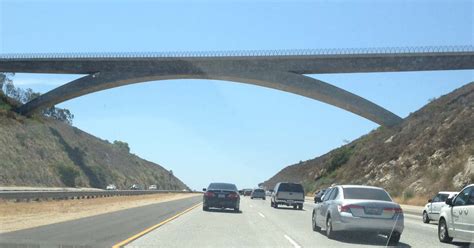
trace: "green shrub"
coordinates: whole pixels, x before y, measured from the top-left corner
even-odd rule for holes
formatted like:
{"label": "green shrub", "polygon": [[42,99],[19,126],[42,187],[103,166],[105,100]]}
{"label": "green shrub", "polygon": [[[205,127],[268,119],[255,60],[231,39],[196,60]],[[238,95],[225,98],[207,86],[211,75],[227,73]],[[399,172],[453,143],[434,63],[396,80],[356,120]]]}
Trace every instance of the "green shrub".
{"label": "green shrub", "polygon": [[403,194],[403,198],[404,200],[408,200],[414,197],[414,193],[413,190],[409,189],[405,190]]}
{"label": "green shrub", "polygon": [[79,171],[73,167],[72,166],[62,165],[58,165],[57,167],[57,171],[59,175],[61,180],[64,184],[65,185],[69,187],[75,187],[75,181],[77,176],[79,176]]}
{"label": "green shrub", "polygon": [[354,146],[345,146],[336,150],[332,156],[331,155],[330,163],[327,170],[329,172],[335,171],[337,169],[341,166],[345,164],[350,158],[353,152],[354,148]]}
{"label": "green shrub", "polygon": [[127,152],[128,154],[130,151],[130,149],[128,143],[126,142],[115,140],[113,143],[113,145],[119,149]]}

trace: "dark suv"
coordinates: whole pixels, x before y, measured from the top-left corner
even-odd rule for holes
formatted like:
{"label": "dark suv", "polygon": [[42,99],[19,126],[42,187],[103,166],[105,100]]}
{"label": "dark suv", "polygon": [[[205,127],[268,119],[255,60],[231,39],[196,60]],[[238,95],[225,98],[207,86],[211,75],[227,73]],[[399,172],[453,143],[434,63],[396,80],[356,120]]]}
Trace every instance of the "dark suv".
{"label": "dark suv", "polygon": [[211,183],[208,187],[203,189],[204,193],[203,198],[203,210],[207,211],[211,208],[222,208],[220,209],[228,208],[232,208],[235,212],[239,212],[240,198],[238,190],[236,185],[228,183]]}

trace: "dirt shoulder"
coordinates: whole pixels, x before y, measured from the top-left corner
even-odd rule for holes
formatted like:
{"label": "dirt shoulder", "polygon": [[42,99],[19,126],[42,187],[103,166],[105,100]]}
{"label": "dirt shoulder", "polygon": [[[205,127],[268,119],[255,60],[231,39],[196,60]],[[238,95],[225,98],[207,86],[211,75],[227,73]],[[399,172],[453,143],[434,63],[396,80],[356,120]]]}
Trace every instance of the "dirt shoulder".
{"label": "dirt shoulder", "polygon": [[6,201],[0,202],[0,233],[8,232],[50,224],[72,220],[102,214],[157,203],[181,199],[198,195],[199,194],[179,193],[166,193],[162,194],[110,197],[104,198],[57,201],[27,202],[14,202]]}

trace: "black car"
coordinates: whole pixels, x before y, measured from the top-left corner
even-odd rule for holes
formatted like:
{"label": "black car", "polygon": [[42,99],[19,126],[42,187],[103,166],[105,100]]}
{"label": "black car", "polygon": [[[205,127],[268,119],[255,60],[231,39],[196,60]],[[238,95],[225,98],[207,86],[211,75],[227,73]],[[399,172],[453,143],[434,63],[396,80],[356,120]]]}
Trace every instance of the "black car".
{"label": "black car", "polygon": [[220,209],[228,208],[232,208],[235,212],[239,212],[240,202],[240,197],[236,185],[228,183],[211,183],[207,189],[205,188],[203,189],[204,193],[203,198],[203,210],[207,211],[211,208],[222,208]]}

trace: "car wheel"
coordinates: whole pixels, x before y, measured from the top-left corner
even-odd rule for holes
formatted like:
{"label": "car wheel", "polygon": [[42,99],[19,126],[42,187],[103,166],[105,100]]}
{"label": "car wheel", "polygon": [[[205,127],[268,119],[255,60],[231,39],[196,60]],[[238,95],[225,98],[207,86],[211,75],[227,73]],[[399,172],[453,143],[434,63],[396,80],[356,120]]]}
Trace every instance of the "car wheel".
{"label": "car wheel", "polygon": [[326,235],[329,239],[333,239],[335,238],[335,234],[333,230],[332,224],[332,220],[330,216],[329,215],[326,221]]}
{"label": "car wheel", "polygon": [[276,203],[274,203],[274,207],[277,209],[278,208],[278,204]]}
{"label": "car wheel", "polygon": [[274,207],[274,205],[273,201],[271,201],[270,206],[273,207]]}
{"label": "car wheel", "polygon": [[424,211],[423,214],[423,222],[428,224],[430,221],[430,219],[426,211]]}
{"label": "car wheel", "polygon": [[299,210],[303,210],[303,205],[301,205],[303,204],[299,205]]}
{"label": "car wheel", "polygon": [[207,206],[203,206],[203,211],[208,211],[209,209]]}
{"label": "car wheel", "polygon": [[390,246],[394,246],[398,245],[399,241],[401,237],[401,234],[398,232],[393,232],[392,235],[389,236],[389,240],[388,242]]}
{"label": "car wheel", "polygon": [[239,207],[235,207],[237,208],[234,208],[234,212],[240,212],[240,211]]}
{"label": "car wheel", "polygon": [[253,197],[250,198],[253,199]]}
{"label": "car wheel", "polygon": [[266,200],[265,196],[263,199],[264,200]]}
{"label": "car wheel", "polygon": [[453,238],[449,236],[448,229],[448,227],[444,218],[443,218],[439,220],[438,229],[438,235],[440,242],[447,243],[451,242],[453,239]]}
{"label": "car wheel", "polygon": [[322,231],[321,230],[321,229],[318,225],[317,227],[316,221],[316,217],[313,211],[312,220],[312,230],[318,232]]}
{"label": "car wheel", "polygon": [[297,210],[296,209],[299,207],[297,205],[293,205],[293,209]]}

